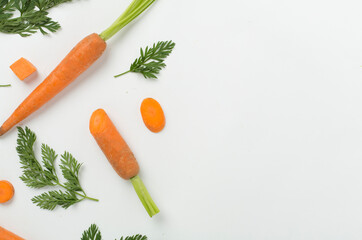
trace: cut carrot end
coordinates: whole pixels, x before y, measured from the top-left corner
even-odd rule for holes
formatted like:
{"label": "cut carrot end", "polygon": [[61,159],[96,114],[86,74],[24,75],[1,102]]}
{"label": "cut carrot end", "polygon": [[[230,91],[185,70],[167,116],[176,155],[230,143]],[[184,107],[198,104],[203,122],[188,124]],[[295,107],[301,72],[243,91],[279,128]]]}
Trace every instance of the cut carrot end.
{"label": "cut carrot end", "polygon": [[33,64],[32,64],[27,60],[24,58],[20,58],[20,59],[13,63],[10,67],[11,69],[20,80],[23,80],[28,77],[33,73],[37,70],[36,69]]}
{"label": "cut carrot end", "polygon": [[105,126],[105,122],[104,120],[106,117],[107,116],[105,111],[102,109],[96,109],[98,110],[94,111],[90,119],[90,122],[89,127],[92,134],[96,134],[102,132]]}
{"label": "cut carrot end", "polygon": [[14,189],[13,185],[9,182],[5,180],[1,180],[3,181],[0,181],[0,203],[4,203],[9,201],[13,197],[14,193]]}

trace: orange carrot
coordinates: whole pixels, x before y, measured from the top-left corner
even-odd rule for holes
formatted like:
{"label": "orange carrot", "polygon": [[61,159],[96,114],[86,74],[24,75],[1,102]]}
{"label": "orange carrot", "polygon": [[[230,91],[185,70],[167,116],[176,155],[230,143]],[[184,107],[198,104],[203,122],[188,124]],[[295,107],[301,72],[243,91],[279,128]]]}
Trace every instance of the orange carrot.
{"label": "orange carrot", "polygon": [[61,91],[74,80],[83,72],[95,61],[101,56],[106,47],[105,41],[96,34],[91,34],[78,43],[71,51],[53,71],[20,105],[14,112],[5,122],[0,129],[0,136],[7,132],[10,129],[42,106]]}
{"label": "orange carrot", "polygon": [[24,58],[20,58],[20,59],[13,63],[10,67],[11,69],[20,80],[23,80],[29,76],[36,71],[36,69],[29,61]]}
{"label": "orange carrot", "polygon": [[106,113],[103,109],[94,110],[90,120],[90,131],[101,149],[114,169],[123,179],[128,180],[130,179],[141,201],[148,213],[151,217],[159,212],[159,210],[153,201],[142,181],[138,176],[139,170],[139,166],[132,152],[127,144],[119,133],[114,125]]}
{"label": "orange carrot", "polygon": [[24,240],[24,239],[9,231],[5,229],[0,226],[0,240]]}
{"label": "orange carrot", "polygon": [[157,101],[151,98],[147,98],[143,100],[140,110],[144,123],[149,130],[156,133],[161,131],[164,128],[165,124],[165,118],[164,113],[161,106],[160,105]]}
{"label": "orange carrot", "polygon": [[127,144],[119,133],[114,125],[111,121],[106,113],[103,109],[97,109],[92,115],[90,121],[90,130],[95,139],[106,156],[114,169],[118,175],[127,180],[137,175],[139,171],[139,166],[132,152]]}
{"label": "orange carrot", "polygon": [[134,0],[125,11],[113,24],[99,35],[94,33],[81,40],[50,74],[19,106],[0,128],[0,136],[4,134],[13,127],[45,104],[54,97],[94,63],[102,54],[106,47],[106,40],[107,40],[138,16],[152,4],[156,0]]}
{"label": "orange carrot", "polygon": [[13,197],[14,193],[14,189],[13,185],[9,182],[5,180],[1,180],[3,181],[0,181],[0,203],[4,203],[9,201]]}

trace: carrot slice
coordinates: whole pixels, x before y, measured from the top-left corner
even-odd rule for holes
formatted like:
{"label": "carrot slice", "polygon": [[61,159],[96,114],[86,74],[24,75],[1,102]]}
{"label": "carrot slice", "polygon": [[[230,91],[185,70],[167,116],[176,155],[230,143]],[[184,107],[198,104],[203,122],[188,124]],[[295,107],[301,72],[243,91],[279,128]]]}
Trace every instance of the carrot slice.
{"label": "carrot slice", "polygon": [[1,180],[3,181],[0,181],[0,203],[4,203],[8,201],[13,197],[14,193],[14,189],[13,185],[9,182],[5,180]]}
{"label": "carrot slice", "polygon": [[24,80],[26,78],[36,71],[36,69],[34,66],[34,65],[24,58],[21,58],[18,60],[10,66],[11,69],[20,80]]}
{"label": "carrot slice", "polygon": [[165,124],[165,116],[161,106],[157,101],[152,98],[147,98],[143,100],[140,110],[144,123],[149,130],[156,133],[161,131],[164,128]]}

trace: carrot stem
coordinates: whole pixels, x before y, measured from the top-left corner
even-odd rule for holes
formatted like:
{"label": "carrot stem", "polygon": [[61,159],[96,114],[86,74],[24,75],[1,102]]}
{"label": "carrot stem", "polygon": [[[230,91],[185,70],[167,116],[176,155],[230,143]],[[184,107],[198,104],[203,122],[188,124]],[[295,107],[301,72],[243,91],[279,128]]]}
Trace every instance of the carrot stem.
{"label": "carrot stem", "polygon": [[120,30],[136,18],[152,4],[156,0],[133,0],[133,1],[129,6],[115,22],[108,28],[102,32],[99,36],[105,41],[109,39]]}
{"label": "carrot stem", "polygon": [[[79,196],[83,197],[83,199],[86,199],[94,201],[99,202],[99,200],[94,198],[88,197],[83,190],[81,191],[85,194],[81,194],[75,191],[75,195],[76,194]],[[58,181],[56,181],[56,184],[61,187],[66,188],[64,189],[69,190],[66,186],[62,184]]]}
{"label": "carrot stem", "polygon": [[0,85],[0,87],[10,87],[11,85],[12,84],[9,84],[5,85]]}
{"label": "carrot stem", "polygon": [[151,217],[157,214],[159,211],[158,207],[156,205],[152,199],[145,186],[141,179],[137,174],[135,177],[131,178],[131,181],[137,194],[139,198],[149,215]]}
{"label": "carrot stem", "polygon": [[129,70],[125,72],[114,76],[116,78],[126,74],[130,72],[130,70]]}

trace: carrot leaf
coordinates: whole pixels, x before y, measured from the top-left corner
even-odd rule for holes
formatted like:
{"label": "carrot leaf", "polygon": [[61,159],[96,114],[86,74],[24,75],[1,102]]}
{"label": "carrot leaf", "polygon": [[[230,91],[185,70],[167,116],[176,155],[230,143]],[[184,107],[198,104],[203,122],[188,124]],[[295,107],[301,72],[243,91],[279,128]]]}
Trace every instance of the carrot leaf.
{"label": "carrot leaf", "polygon": [[40,195],[36,196],[32,198],[32,202],[38,206],[43,209],[52,210],[53,210],[58,206],[60,206],[66,209],[82,200],[83,199],[78,199],[75,193],[70,191],[65,191],[58,190],[60,191],[52,191],[46,192]]}
{"label": "carrot leaf", "polygon": [[[58,5],[63,3],[73,1],[71,0],[0,0],[0,32],[10,34],[18,34],[23,37],[30,36],[38,31],[45,35],[51,32],[55,32],[60,28],[60,24],[48,16],[48,10]],[[18,13],[19,16],[15,17],[15,13]]]}
{"label": "carrot leaf", "polygon": [[61,157],[61,161],[60,168],[64,177],[67,181],[64,185],[69,189],[73,191],[80,191],[84,192],[79,182],[79,173],[81,166],[71,154],[67,152],[65,152]]}
{"label": "carrot leaf", "polygon": [[125,237],[126,238],[121,237],[120,240],[147,240],[147,236],[137,234],[137,235]]}
{"label": "carrot leaf", "polygon": [[41,151],[42,165],[37,159],[35,155],[34,148],[36,141],[36,135],[27,127],[24,129],[18,126],[17,152],[19,156],[22,170],[23,168],[23,173],[20,178],[27,186],[32,188],[55,187],[61,188],[65,191],[59,190],[55,190],[47,192],[32,198],[32,202],[43,209],[54,210],[56,206],[60,206],[66,209],[71,206],[85,199],[96,201],[98,200],[87,196],[80,184],[79,179],[79,173],[81,165],[70,153],[66,152],[61,156],[60,168],[63,176],[66,181],[65,183],[61,183],[56,172],[55,163],[58,156],[52,148],[45,144],[41,144]]}
{"label": "carrot leaf", "polygon": [[35,188],[42,188],[48,186],[52,186],[57,185],[48,179],[45,174],[42,167],[36,158],[33,148],[34,144],[36,140],[36,136],[30,129],[26,127],[25,130],[19,127],[18,130],[17,148],[16,149],[20,159],[21,168],[23,169],[23,174],[20,178],[28,187]]}
{"label": "carrot leaf", "polygon": [[48,182],[56,182],[59,180],[58,179],[55,168],[54,163],[57,157],[57,155],[54,150],[49,147],[48,145],[44,144],[42,144],[41,149],[42,156],[44,168],[44,175],[46,179],[50,181]]}
{"label": "carrot leaf", "polygon": [[145,78],[152,78],[157,79],[157,75],[166,65],[164,62],[167,57],[172,51],[175,45],[175,43],[171,41],[159,41],[158,44],[154,43],[152,47],[147,47],[143,50],[141,47],[140,52],[140,57],[135,60],[131,65],[129,70],[123,73],[119,74],[113,77],[119,77],[129,72],[141,73]]}
{"label": "carrot leaf", "polygon": [[[84,231],[82,236],[81,239],[82,240],[102,240],[101,232],[100,231],[97,225],[93,224],[88,228],[88,229]],[[121,237],[120,240],[147,240],[147,236],[146,236],[138,234],[136,235],[125,237]]]}
{"label": "carrot leaf", "polygon": [[102,238],[101,233],[97,225],[93,224],[83,233],[81,240],[101,240]]}

